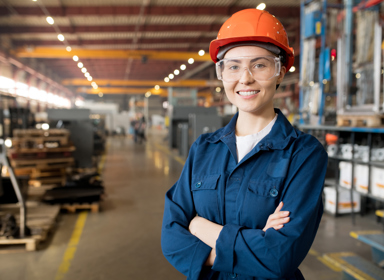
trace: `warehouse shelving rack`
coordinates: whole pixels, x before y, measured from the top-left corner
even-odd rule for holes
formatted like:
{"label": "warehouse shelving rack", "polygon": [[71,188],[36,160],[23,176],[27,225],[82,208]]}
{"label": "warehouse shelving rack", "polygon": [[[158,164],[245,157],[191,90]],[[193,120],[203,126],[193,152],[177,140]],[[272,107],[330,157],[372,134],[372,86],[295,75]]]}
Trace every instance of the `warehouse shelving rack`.
{"label": "warehouse shelving rack", "polygon": [[[349,127],[343,127],[314,125],[300,125],[299,129],[312,135],[321,134],[323,138],[327,132],[334,134],[338,136],[338,140],[336,144],[338,149],[340,144],[339,142],[341,133],[349,133],[350,140],[349,142],[352,146],[352,159],[348,159],[340,156],[329,156],[329,160],[339,162],[341,161],[350,162],[352,166],[351,179],[351,188],[349,189],[351,202],[351,212],[352,222],[355,223],[355,215],[353,207],[353,192],[355,191],[354,178],[355,165],[359,164],[368,166],[368,193],[357,192],[363,197],[368,197],[384,203],[384,198],[372,195],[371,190],[371,166],[382,168],[384,169],[384,161],[371,161],[371,153],[373,141],[373,134],[384,134],[384,128]],[[356,143],[356,134],[364,134],[369,148],[368,155],[368,162],[356,159],[354,146]],[[336,209],[335,216],[339,215],[338,209],[339,201],[338,192],[340,188],[348,189],[339,185],[339,170],[337,169],[335,173],[335,181],[331,180],[326,180],[326,183],[332,185],[336,190]],[[325,138],[319,139],[322,144],[325,144]]]}

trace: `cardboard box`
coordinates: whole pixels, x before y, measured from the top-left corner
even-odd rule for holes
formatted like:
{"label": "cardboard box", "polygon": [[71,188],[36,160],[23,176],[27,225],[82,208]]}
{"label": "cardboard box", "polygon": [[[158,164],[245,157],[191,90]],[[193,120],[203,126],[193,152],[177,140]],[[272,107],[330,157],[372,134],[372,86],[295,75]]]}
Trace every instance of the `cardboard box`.
{"label": "cardboard box", "polygon": [[[338,206],[338,213],[343,214],[347,213],[351,213],[351,200],[350,191],[348,190],[339,189],[338,192],[339,197]],[[331,213],[335,214],[336,212],[336,189],[332,187],[326,187],[324,188],[325,198],[325,210]],[[354,191],[353,194],[353,209],[354,213],[356,213],[360,212],[360,206],[361,208],[360,199],[360,194]]]}
{"label": "cardboard box", "polygon": [[349,189],[351,188],[352,167],[352,163],[348,162],[340,161],[339,164],[339,171],[340,169],[339,175],[340,173],[339,180],[339,185]]}
{"label": "cardboard box", "polygon": [[372,195],[382,198],[384,198],[384,168],[381,168],[372,166],[371,169],[371,191]]}
{"label": "cardboard box", "polygon": [[355,185],[355,190],[361,193],[366,194],[368,193],[369,170],[369,166],[367,165],[362,165],[356,164],[358,165],[355,165],[354,179]]}

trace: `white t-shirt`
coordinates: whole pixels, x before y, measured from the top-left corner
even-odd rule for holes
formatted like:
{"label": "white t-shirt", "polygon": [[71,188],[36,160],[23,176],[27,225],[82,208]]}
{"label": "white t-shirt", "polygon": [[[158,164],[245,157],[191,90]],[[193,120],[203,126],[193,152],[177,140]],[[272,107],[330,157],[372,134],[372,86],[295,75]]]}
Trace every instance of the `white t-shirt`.
{"label": "white t-shirt", "polygon": [[268,135],[271,130],[277,119],[278,114],[276,114],[275,117],[265,128],[258,132],[259,133],[243,136],[236,136],[236,142],[238,161],[239,163],[260,141],[267,135]]}

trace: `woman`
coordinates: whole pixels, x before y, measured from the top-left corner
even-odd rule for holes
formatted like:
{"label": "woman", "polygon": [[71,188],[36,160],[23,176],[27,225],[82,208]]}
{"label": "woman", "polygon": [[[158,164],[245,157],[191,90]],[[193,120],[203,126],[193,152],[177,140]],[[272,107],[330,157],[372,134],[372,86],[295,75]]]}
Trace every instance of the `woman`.
{"label": "woman", "polygon": [[248,8],[235,14],[223,24],[216,39],[210,43],[210,56],[216,64],[218,78],[222,80],[226,94],[231,103],[238,107],[238,112],[227,126],[213,133],[201,135],[192,146],[179,180],[166,194],[162,234],[162,248],[165,256],[171,264],[190,279],[304,279],[298,267],[310,249],[319,225],[323,210],[321,195],[327,163],[327,155],[322,146],[316,139],[293,128],[281,112],[273,107],[273,97],[287,70],[293,65],[294,57],[284,28],[278,20],[267,12]]}

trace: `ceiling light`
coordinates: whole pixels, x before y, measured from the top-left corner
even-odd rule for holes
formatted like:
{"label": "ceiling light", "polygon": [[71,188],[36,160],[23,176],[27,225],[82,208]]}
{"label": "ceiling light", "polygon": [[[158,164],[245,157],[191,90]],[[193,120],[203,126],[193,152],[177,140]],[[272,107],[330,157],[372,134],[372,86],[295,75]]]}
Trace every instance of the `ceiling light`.
{"label": "ceiling light", "polygon": [[183,63],[180,67],[181,70],[185,70],[186,69],[186,65],[184,64]]}
{"label": "ceiling light", "polygon": [[295,72],[296,69],[293,65],[289,70],[289,72]]}
{"label": "ceiling light", "polygon": [[80,62],[76,65],[80,68],[84,68],[82,67],[84,66],[82,62]]}
{"label": "ceiling light", "polygon": [[165,82],[169,82],[171,80],[167,77],[165,77],[164,80]]}
{"label": "ceiling light", "polygon": [[145,93],[145,97],[149,98],[151,96],[151,92],[149,91]]}
{"label": "ceiling light", "polygon": [[361,74],[359,73],[356,74],[356,79],[360,79],[361,78]]}
{"label": "ceiling light", "polygon": [[205,51],[203,50],[201,50],[198,52],[199,56],[203,56],[205,53]]}
{"label": "ceiling light", "polygon": [[173,74],[169,74],[168,76],[171,80],[172,78],[173,80],[174,76]]}
{"label": "ceiling light", "polygon": [[88,76],[87,79],[88,81],[92,81],[93,77],[92,79],[92,76]]}
{"label": "ceiling light", "polygon": [[264,10],[266,8],[266,4],[265,3],[261,3],[255,8],[259,10]]}
{"label": "ceiling light", "polygon": [[36,2],[38,0],[33,0],[31,1]]}
{"label": "ceiling light", "polygon": [[180,72],[177,68],[175,71],[174,69],[174,74],[177,75],[179,75]]}
{"label": "ceiling light", "polygon": [[217,93],[221,92],[221,88],[220,87],[216,87],[216,92],[219,92]]}
{"label": "ceiling light", "polygon": [[99,97],[103,97],[103,93],[101,92],[97,95],[99,95]]}
{"label": "ceiling light", "polygon": [[81,69],[82,73],[86,73],[87,71],[88,70],[84,67]]}
{"label": "ceiling light", "polygon": [[49,23],[47,24],[53,25],[54,23],[54,19],[52,17],[48,16],[46,19],[46,21]]}
{"label": "ceiling light", "polygon": [[91,84],[92,86],[96,85],[96,82],[92,82]]}
{"label": "ceiling light", "polygon": [[193,64],[194,63],[194,59],[193,58],[189,58],[188,61],[189,64]]}
{"label": "ceiling light", "polygon": [[65,39],[63,35],[61,34],[60,33],[57,37],[59,41],[64,41]]}
{"label": "ceiling light", "polygon": [[155,88],[157,90],[161,89],[160,88],[160,86],[159,85],[155,85],[154,89]]}
{"label": "ceiling light", "polygon": [[96,89],[99,87],[97,85],[93,85],[93,88]]}
{"label": "ceiling light", "polygon": [[88,72],[84,74],[85,77],[89,77],[90,75]]}
{"label": "ceiling light", "polygon": [[73,56],[73,59],[76,63],[79,59],[78,56],[74,55],[76,56]]}
{"label": "ceiling light", "polygon": [[72,50],[70,46],[67,46],[66,49],[68,52],[72,52],[70,51]]}

